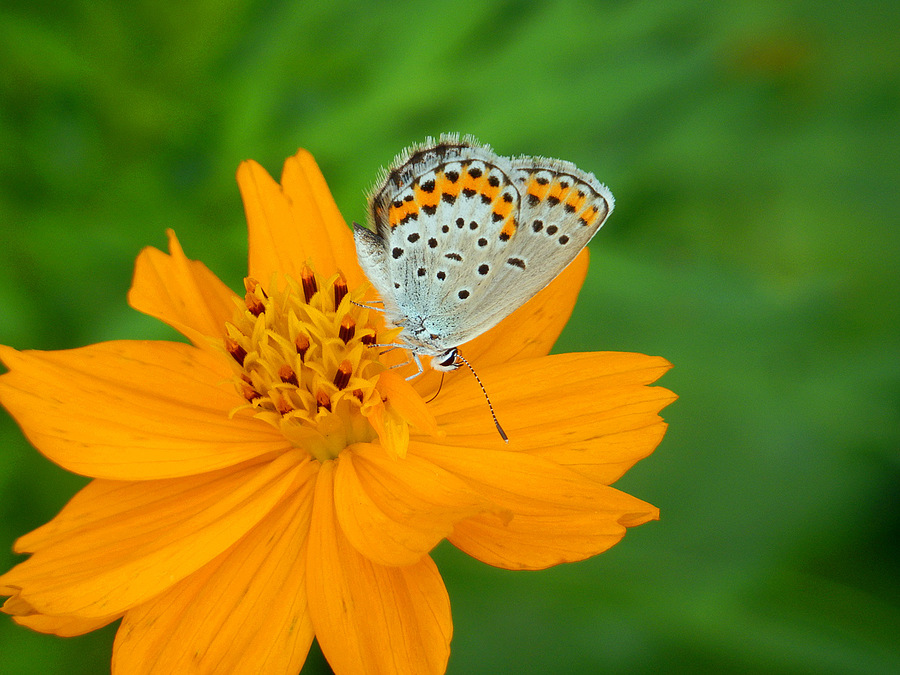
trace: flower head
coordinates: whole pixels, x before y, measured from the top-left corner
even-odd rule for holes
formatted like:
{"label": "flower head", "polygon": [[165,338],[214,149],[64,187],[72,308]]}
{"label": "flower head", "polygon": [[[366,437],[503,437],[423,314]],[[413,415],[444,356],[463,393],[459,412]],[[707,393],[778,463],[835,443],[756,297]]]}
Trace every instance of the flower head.
{"label": "flower head", "polygon": [[494,329],[463,346],[468,360],[476,365],[511,439],[508,447],[498,436],[476,382],[463,371],[451,374],[434,400],[440,375],[430,371],[408,383],[402,352],[379,349],[397,336],[364,301],[375,299],[356,261],[353,241],[311,156],[303,150],[286,162],[280,186],[252,161],[237,172],[249,223],[249,271],[241,298],[200,263],[187,258],[171,232],[169,254],[147,248],[139,257],[129,298],[132,306],[173,326],[193,343],[119,341],[59,352],[0,350],[9,372],[0,377],[0,399],[41,453],[71,471],[95,478],[53,520],[17,541],[16,551],[32,555],[0,578],[6,613],[35,630],[64,636],[82,634],[121,618],[112,658],[115,672],[297,673],[315,636],[335,672],[441,673],[446,666],[452,632],[449,599],[429,552],[444,538],[485,563],[511,569],[535,569],[593,556],[619,541],[627,528],[657,518],[657,508],[608,486],[658,445],[666,428],[657,412],[675,397],[663,388],[649,387],[669,366],[663,359],[635,354],[595,353],[546,356],[570,313],[587,268],[586,251],[552,284]]}

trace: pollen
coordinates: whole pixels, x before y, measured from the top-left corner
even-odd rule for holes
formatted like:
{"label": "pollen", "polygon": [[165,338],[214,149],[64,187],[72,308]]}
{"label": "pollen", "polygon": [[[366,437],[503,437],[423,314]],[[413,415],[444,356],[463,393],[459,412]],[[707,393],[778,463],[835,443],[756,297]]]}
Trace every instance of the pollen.
{"label": "pollen", "polygon": [[234,410],[232,415],[247,409],[254,416],[278,428],[293,445],[304,448],[321,461],[335,458],[347,446],[360,442],[370,442],[379,435],[368,419],[373,414],[381,418],[387,404],[377,385],[385,367],[379,360],[381,350],[373,348],[373,344],[391,342],[396,331],[385,331],[373,320],[378,316],[362,303],[363,289],[349,289],[346,281],[339,273],[327,280],[305,265],[298,281],[287,279],[280,286],[273,280],[266,291],[260,282],[249,277],[245,281],[246,296],[239,303],[233,321],[227,324],[223,346],[233,370],[235,388],[245,403]]}

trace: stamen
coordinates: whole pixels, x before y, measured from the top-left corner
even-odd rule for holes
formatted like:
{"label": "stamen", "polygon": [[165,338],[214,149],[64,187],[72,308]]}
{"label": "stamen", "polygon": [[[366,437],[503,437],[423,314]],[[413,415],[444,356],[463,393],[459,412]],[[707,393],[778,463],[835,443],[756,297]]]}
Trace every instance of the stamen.
{"label": "stamen", "polygon": [[264,312],[265,308],[264,304],[254,295],[249,293],[245,295],[245,304],[248,310],[252,314],[256,317],[258,317]]}
{"label": "stamen", "polygon": [[317,406],[319,409],[324,408],[330,412],[332,408],[330,398],[327,393],[320,389],[317,394],[316,397]]}
{"label": "stamen", "polygon": [[258,289],[263,300],[267,300],[268,296],[263,288],[261,288],[259,282],[255,278],[251,277],[246,277],[244,280],[245,291],[254,295]]}
{"label": "stamen", "polygon": [[360,340],[363,344],[367,346],[371,346],[375,344],[377,339],[375,333],[373,332],[370,334],[365,334],[360,336]]}
{"label": "stamen", "polygon": [[279,367],[278,375],[282,382],[298,386],[298,380],[296,374],[292,368],[286,364]]}
{"label": "stamen", "polygon": [[301,360],[303,360],[310,346],[310,341],[308,337],[302,334],[297,336],[295,340],[295,344],[296,350]]}
{"label": "stamen", "polygon": [[251,384],[247,379],[245,375],[241,380],[242,393],[243,397],[248,401],[252,401],[261,397],[261,394],[255,390]]}
{"label": "stamen", "polygon": [[[267,298],[264,290],[259,287],[259,283],[253,278],[248,277],[244,279],[246,292],[245,299],[245,304],[247,308],[254,316],[259,317],[265,310],[265,305],[263,300]],[[259,289],[262,299],[257,296],[257,289]]]}
{"label": "stamen", "polygon": [[346,344],[354,337],[356,328],[356,322],[348,314],[342,320],[339,332],[340,339]]}
{"label": "stamen", "polygon": [[247,353],[245,349],[235,340],[229,336],[225,336],[225,344],[226,350],[234,359],[239,365],[243,366]]}
{"label": "stamen", "polygon": [[301,272],[301,281],[305,299],[308,304],[319,289],[313,271],[305,264]]}
{"label": "stamen", "polygon": [[282,417],[293,411],[295,409],[293,405],[288,401],[286,397],[282,396],[277,396],[279,397],[274,397],[274,402],[276,409],[281,415]]}
{"label": "stamen", "polygon": [[343,360],[337,370],[333,382],[336,387],[340,390],[343,390],[349,382],[352,374],[353,368],[351,362],[347,360]]}
{"label": "stamen", "polygon": [[348,293],[348,286],[343,276],[338,276],[334,283],[334,306],[336,311],[338,309],[342,300]]}

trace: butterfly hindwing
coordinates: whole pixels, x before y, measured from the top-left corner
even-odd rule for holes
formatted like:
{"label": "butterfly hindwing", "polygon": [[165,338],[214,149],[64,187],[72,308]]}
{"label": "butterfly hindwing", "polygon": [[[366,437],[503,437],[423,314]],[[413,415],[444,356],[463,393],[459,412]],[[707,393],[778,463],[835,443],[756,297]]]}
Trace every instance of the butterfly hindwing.
{"label": "butterfly hindwing", "polygon": [[614,203],[609,190],[590,175],[565,162],[540,158],[518,158],[512,161],[511,178],[519,193],[520,201],[516,232],[498,263],[496,276],[492,281],[495,291],[485,297],[485,302],[472,309],[477,318],[471,324],[480,333],[486,331],[543,289],[565,269],[598,231],[612,210]]}

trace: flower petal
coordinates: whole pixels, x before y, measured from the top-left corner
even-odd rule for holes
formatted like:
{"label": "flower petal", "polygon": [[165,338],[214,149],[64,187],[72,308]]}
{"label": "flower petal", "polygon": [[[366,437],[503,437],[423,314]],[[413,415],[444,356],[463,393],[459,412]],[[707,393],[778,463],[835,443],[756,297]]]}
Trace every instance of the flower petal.
{"label": "flower petal", "polygon": [[151,247],[145,248],[139,255],[136,262],[133,282],[128,297],[130,305],[139,311],[164,321],[187,337],[197,346],[204,349],[210,348],[210,337],[221,342],[225,322],[231,319],[236,310],[235,300],[237,296],[201,262],[187,259],[173,231],[168,231],[170,255]]}
{"label": "flower petal", "polygon": [[0,377],[0,401],[18,421],[29,440],[46,456],[71,471],[90,476],[116,479],[139,480],[189,475],[233,465],[268,452],[283,449],[287,443],[278,431],[245,415],[228,418],[229,410],[243,402],[225,380],[231,376],[224,358],[182,343],[126,341],[116,341],[65,351],[17,351],[0,345],[0,357],[11,370]]}
{"label": "flower petal", "polygon": [[0,585],[21,589],[20,597],[41,613],[53,615],[73,614],[85,618],[111,616],[152,598],[215,558],[264,518],[296,482],[304,469],[299,450],[281,455],[272,462],[224,470],[201,476],[157,481],[125,482],[95,480],[78,493],[55,519],[17,541],[16,552],[34,552],[31,557],[0,577]]}
{"label": "flower petal", "polygon": [[308,462],[302,488],[278,506],[239,541],[221,555],[156,598],[127,612],[116,638],[112,671],[126,673],[163,673],[216,672],[239,674],[295,675],[302,667],[314,636],[306,596],[305,553],[317,462]]}
{"label": "flower petal", "polygon": [[[650,454],[662,439],[666,426],[657,413],[678,397],[663,387],[647,387],[671,367],[663,358],[630,353],[600,352],[563,354],[520,361],[480,372],[499,419],[510,439],[509,448],[547,457],[601,483],[611,484],[636,462]],[[431,406],[446,436],[442,442],[469,447],[498,447],[497,435],[479,387],[473,378],[459,378],[448,384]]]}
{"label": "flower petal", "polygon": [[338,520],[345,535],[356,549],[375,563],[389,566],[408,565],[416,562],[452,532],[454,524],[489,507],[489,503],[455,476],[420,458],[408,456],[401,461],[387,455],[384,449],[370,444],[356,444],[343,453],[336,461],[335,482],[335,508]]}
{"label": "flower petal", "polygon": [[62,637],[70,637],[84,634],[100,628],[120,618],[121,614],[116,614],[106,617],[86,619],[70,615],[54,616],[41,614],[19,595],[19,589],[8,587],[0,587],[0,595],[11,594],[3,605],[2,611],[12,616],[15,622],[39,632],[56,635]]}
{"label": "flower petal", "polygon": [[658,509],[630,495],[593,481],[551,461],[524,453],[506,450],[472,449],[412,441],[409,454],[423,457],[459,476],[503,511],[480,514],[458,524],[449,540],[470,555],[491,565],[511,569],[540,569],[561,563],[581,560],[606,550],[621,539],[627,526],[633,526],[658,518]]}
{"label": "flower petal", "polygon": [[72,637],[82,635],[99,629],[118,619],[119,615],[97,619],[85,619],[69,616],[52,616],[39,614],[13,617],[15,622],[38,632],[55,635],[61,637]]}
{"label": "flower petal", "polygon": [[352,234],[340,214],[322,175],[311,154],[302,149],[284,163],[281,185],[277,184],[259,164],[251,160],[243,162],[238,169],[237,178],[243,200],[249,228],[249,274],[266,285],[272,273],[277,272],[299,280],[302,266],[308,262],[320,275],[327,276],[342,271],[351,289],[364,282],[365,278],[357,262]]}
{"label": "flower petal", "polygon": [[449,599],[441,578],[432,560],[426,555],[416,563],[405,567],[388,567],[375,564],[356,550],[344,536],[337,523],[333,498],[333,462],[327,462],[319,472],[309,537],[308,564],[308,588],[310,611],[318,640],[323,652],[336,673],[428,674],[445,672],[452,630]]}

